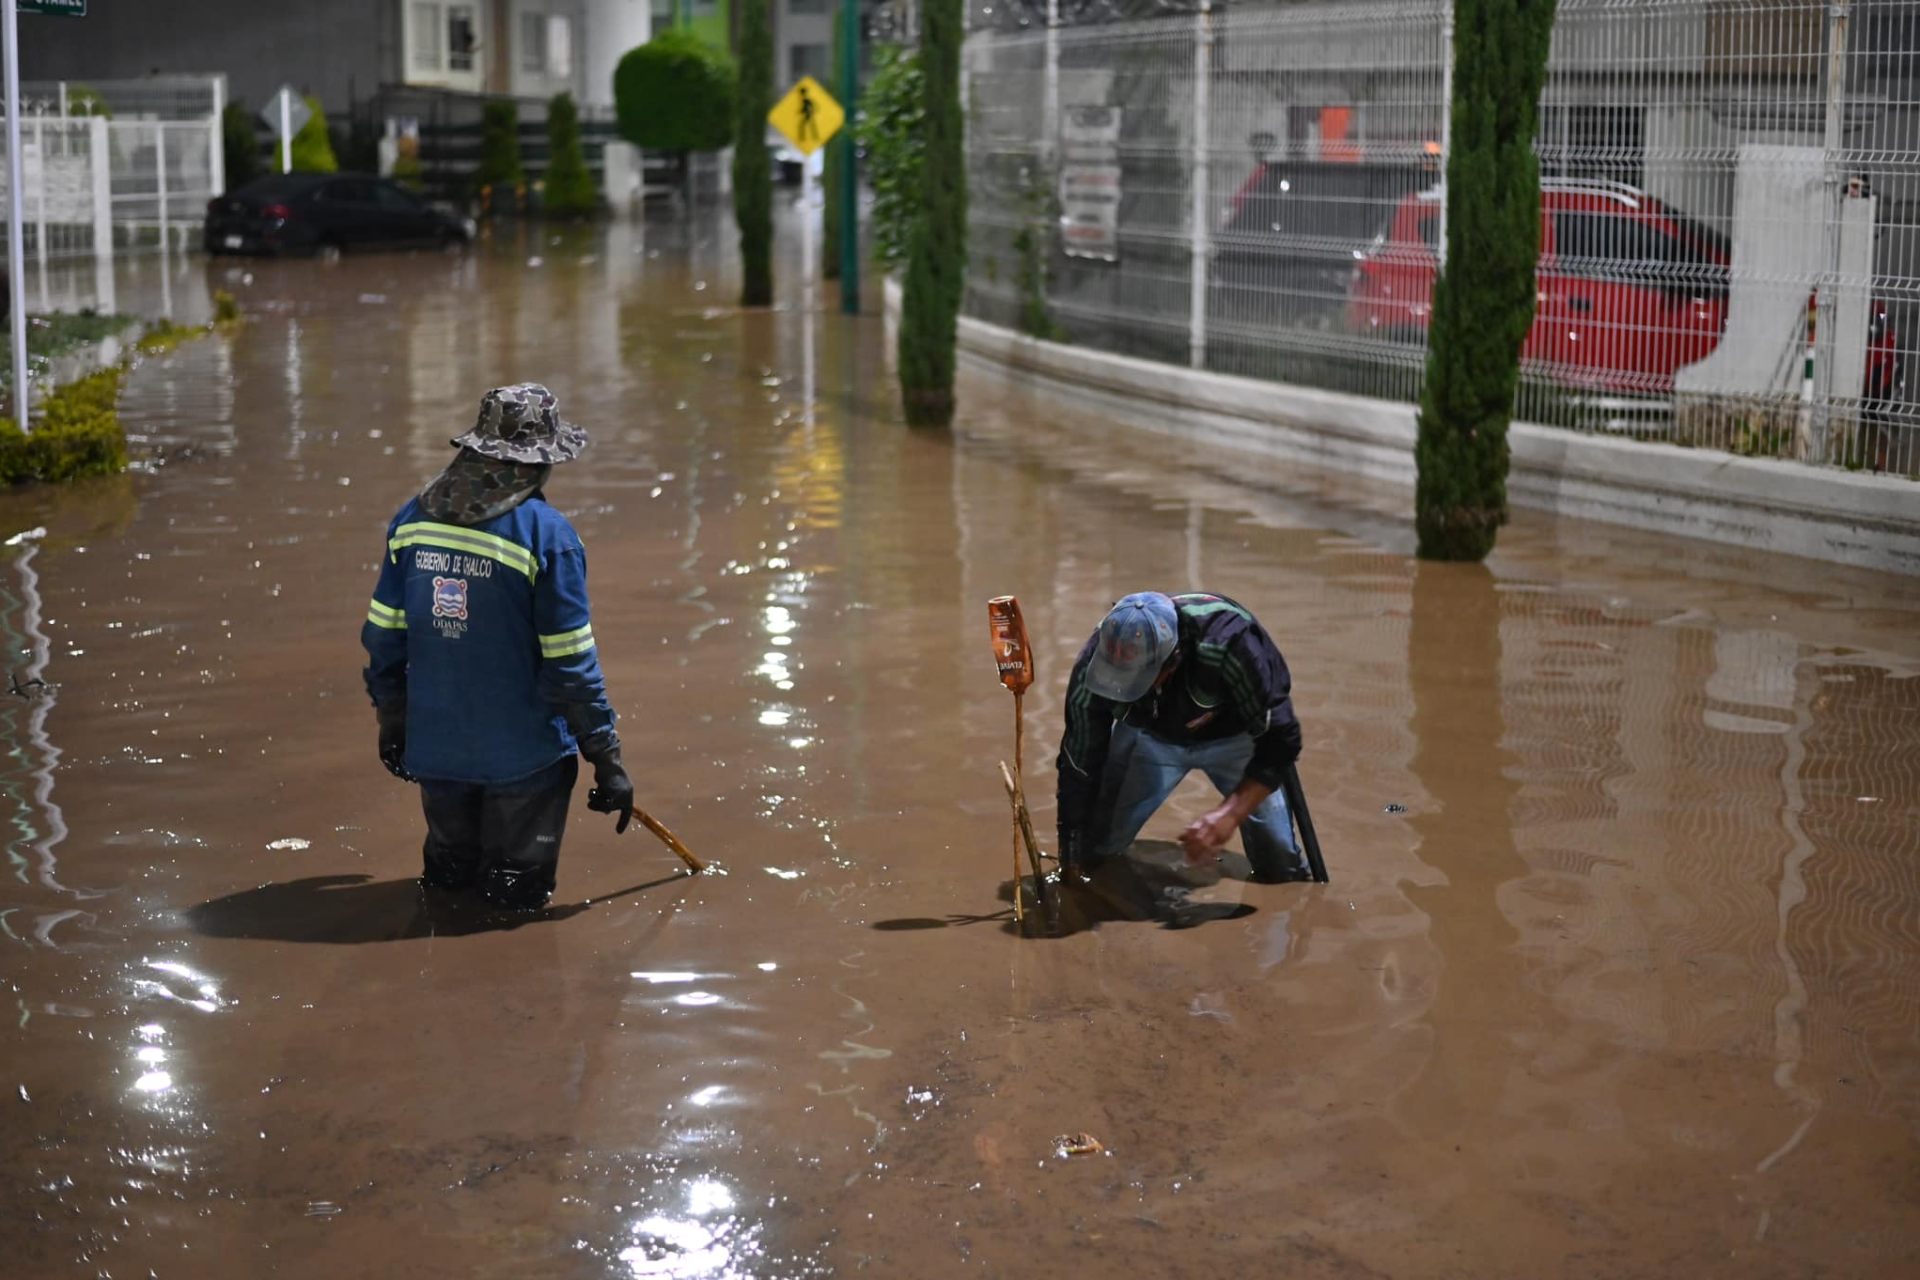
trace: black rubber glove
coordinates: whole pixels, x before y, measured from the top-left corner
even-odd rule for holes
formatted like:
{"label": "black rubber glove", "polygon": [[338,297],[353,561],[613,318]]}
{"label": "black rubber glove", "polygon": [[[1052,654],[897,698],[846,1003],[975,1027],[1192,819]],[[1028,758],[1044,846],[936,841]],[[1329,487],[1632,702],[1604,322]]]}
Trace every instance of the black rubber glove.
{"label": "black rubber glove", "polygon": [[375,706],[378,724],[378,751],[381,762],[395,777],[408,782],[416,781],[405,767],[406,734],[406,703],[402,701]]}
{"label": "black rubber glove", "polygon": [[619,815],[615,834],[623,834],[632,819],[634,807],[634,790],[630,779],[622,764],[617,743],[587,756],[594,769],[594,784],[588,795],[588,807],[591,811]]}

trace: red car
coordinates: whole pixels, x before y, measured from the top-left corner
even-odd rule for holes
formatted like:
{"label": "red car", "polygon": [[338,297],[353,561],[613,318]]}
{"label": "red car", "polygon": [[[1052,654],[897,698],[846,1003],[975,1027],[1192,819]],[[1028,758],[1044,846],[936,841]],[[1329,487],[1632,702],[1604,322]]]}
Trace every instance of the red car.
{"label": "red car", "polygon": [[[1637,188],[1614,182],[1555,178],[1543,181],[1541,245],[1535,318],[1521,355],[1563,383],[1621,395],[1665,395],[1672,391],[1675,370],[1706,358],[1720,342],[1727,318],[1731,247],[1726,237]],[[1441,210],[1439,190],[1435,189],[1403,197],[1386,232],[1359,261],[1349,293],[1348,324],[1357,331],[1422,343],[1429,323]],[[1869,404],[1887,399],[1898,381],[1897,347],[1883,307],[1875,301],[1864,395]]]}

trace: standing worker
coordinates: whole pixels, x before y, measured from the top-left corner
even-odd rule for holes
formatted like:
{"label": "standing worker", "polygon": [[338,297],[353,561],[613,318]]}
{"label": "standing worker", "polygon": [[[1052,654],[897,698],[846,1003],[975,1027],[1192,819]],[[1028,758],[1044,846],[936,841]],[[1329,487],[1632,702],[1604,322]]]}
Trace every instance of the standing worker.
{"label": "standing worker", "polygon": [[1179,842],[1190,863],[1212,860],[1237,829],[1256,877],[1273,883],[1313,879],[1295,838],[1281,783],[1301,751],[1301,731],[1290,700],[1290,673],[1278,648],[1250,612],[1225,596],[1198,593],[1173,596],[1148,592],[1129,595],[1115,605],[1082,650],[1070,674],[1058,771],[1058,827],[1062,865],[1086,874],[1126,848],[1190,770],[1200,769],[1223,795],[1222,803],[1184,829]]}
{"label": "standing worker", "polygon": [[553,889],[568,804],[578,775],[577,750],[596,770],[587,808],[620,815],[615,831],[624,832],[633,812],[633,788],[625,771],[591,631],[584,547],[568,520],[546,503],[541,489],[555,464],[575,459],[589,442],[585,429],[559,419],[556,399],[544,386],[529,383],[495,389],[484,395],[475,429],[451,441],[460,450],[448,467],[393,518],[362,639],[371,659],[364,676],[378,716],[380,761],[397,777],[420,784],[427,827],[422,881],[444,891],[474,888],[495,907],[528,910],[543,907]]}

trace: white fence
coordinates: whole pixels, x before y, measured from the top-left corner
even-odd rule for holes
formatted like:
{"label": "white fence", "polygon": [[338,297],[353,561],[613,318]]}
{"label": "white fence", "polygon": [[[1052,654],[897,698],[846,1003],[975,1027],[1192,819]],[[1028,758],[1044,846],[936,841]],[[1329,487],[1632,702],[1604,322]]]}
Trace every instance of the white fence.
{"label": "white fence", "polygon": [[[208,201],[225,190],[220,119],[225,83],[221,77],[173,77],[98,85],[32,84],[24,86],[21,126],[24,240],[29,261],[165,246],[183,248],[196,242]],[[7,207],[4,138],[0,136],[0,219]],[[111,115],[91,114],[103,105]]]}
{"label": "white fence", "polygon": [[[1523,417],[1569,428],[1920,476],[1920,0],[1561,0],[1537,146],[1543,174],[1543,241],[1538,314],[1524,353]],[[1185,12],[1138,21],[1095,21],[1114,7],[1021,1],[976,8],[966,54],[972,223],[968,310],[981,318],[1127,354],[1401,400],[1418,398],[1426,354],[1426,311],[1445,238],[1441,184],[1448,134],[1451,5],[1445,0],[1351,0]]]}

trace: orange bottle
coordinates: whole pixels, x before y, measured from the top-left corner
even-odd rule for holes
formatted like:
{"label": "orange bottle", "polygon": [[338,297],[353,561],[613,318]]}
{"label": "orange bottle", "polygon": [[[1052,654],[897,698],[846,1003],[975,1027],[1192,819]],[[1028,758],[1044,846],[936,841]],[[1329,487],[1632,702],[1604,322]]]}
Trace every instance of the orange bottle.
{"label": "orange bottle", "polygon": [[1034,682],[1034,663],[1023,618],[1017,599],[1011,595],[991,599],[987,604],[995,659],[1001,681],[1006,688],[1017,695],[1022,694]]}

